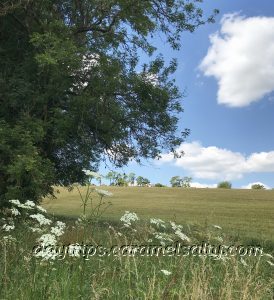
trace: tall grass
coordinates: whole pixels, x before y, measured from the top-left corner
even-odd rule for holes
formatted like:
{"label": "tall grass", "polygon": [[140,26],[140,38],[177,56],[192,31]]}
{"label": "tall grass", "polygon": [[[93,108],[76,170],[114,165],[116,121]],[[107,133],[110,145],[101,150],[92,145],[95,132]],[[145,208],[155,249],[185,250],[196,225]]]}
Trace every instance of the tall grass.
{"label": "tall grass", "polygon": [[[0,287],[0,299],[120,299],[217,299],[233,299],[237,300],[252,299],[272,300],[274,285],[274,267],[271,265],[274,261],[271,256],[243,257],[236,256],[223,259],[216,256],[169,256],[111,255],[103,256],[95,255],[86,259],[68,254],[64,259],[45,259],[35,256],[32,251],[42,233],[51,230],[47,224],[42,232],[33,232],[29,230],[36,220],[27,217],[31,214],[27,212],[22,222],[22,213],[19,221],[14,217],[15,229],[7,231],[1,230]],[[120,221],[115,223],[109,222],[100,222],[84,224],[75,224],[75,220],[66,220],[66,230],[58,239],[58,244],[82,243],[103,246],[139,244],[137,245],[169,243],[164,239],[180,240],[184,243],[188,244],[206,241],[212,244],[245,244],[242,240],[234,240],[220,228],[211,226],[189,225],[185,224],[181,227],[178,223],[162,222],[158,220],[143,221],[128,214]],[[270,247],[269,251],[272,255],[274,249]],[[5,217],[5,223],[10,217]]]}

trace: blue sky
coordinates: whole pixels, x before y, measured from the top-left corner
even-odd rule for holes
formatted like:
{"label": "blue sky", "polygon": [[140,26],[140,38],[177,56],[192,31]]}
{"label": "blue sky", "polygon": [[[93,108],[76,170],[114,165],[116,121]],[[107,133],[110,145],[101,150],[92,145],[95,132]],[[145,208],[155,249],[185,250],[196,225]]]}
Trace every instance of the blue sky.
{"label": "blue sky", "polygon": [[[218,7],[220,13],[216,19],[216,23],[202,26],[194,33],[185,33],[182,37],[182,46],[179,52],[173,51],[161,41],[154,41],[157,47],[167,60],[176,57],[179,64],[178,69],[175,74],[176,82],[182,92],[186,89],[186,96],[181,100],[185,111],[180,117],[179,130],[189,128],[191,133],[186,142],[180,148],[187,154],[180,160],[174,160],[167,152],[161,161],[144,161],[142,166],[132,163],[122,169],[115,170],[128,173],[132,172],[148,178],[154,183],[159,182],[167,185],[172,176],[192,176],[194,184],[213,185],[223,180],[230,180],[234,188],[246,186],[251,183],[260,182],[270,187],[274,187],[274,141],[273,137],[274,119],[274,13],[271,7],[271,1],[222,1],[212,0],[204,2],[203,7],[206,14]],[[99,171],[105,175],[109,170],[102,165]]]}

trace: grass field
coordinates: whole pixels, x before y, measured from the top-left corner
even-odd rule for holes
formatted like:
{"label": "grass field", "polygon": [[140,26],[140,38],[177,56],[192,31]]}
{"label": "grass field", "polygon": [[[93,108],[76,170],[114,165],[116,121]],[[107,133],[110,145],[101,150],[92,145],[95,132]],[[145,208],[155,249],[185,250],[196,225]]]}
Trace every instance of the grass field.
{"label": "grass field", "polygon": [[[229,190],[223,189],[194,189],[130,187],[101,187],[112,192],[114,196],[110,199],[113,205],[105,212],[104,218],[110,220],[118,220],[124,212],[126,210],[135,212],[143,218],[157,217],[166,220],[175,220],[180,223],[218,224],[227,232],[236,235],[252,238],[274,240],[274,190],[247,190],[233,189]],[[57,195],[57,199],[45,199],[42,204],[49,212],[58,215],[62,215],[76,217],[81,213],[80,198],[76,189],[70,192],[63,188],[57,188],[61,191]],[[81,188],[81,192],[85,192],[85,188]]]}
{"label": "grass field", "polygon": [[[57,199],[44,199],[42,204],[49,213],[33,203],[23,205],[13,200],[13,206],[0,221],[4,224],[0,231],[0,299],[37,300],[37,299],[62,300],[80,299],[87,300],[247,300],[274,300],[274,248],[273,231],[274,191],[203,189],[100,187],[113,193],[112,204],[100,220],[85,218],[76,220],[82,213],[81,201],[76,189],[71,192],[61,188]],[[246,250],[250,246],[258,246],[264,248],[260,255],[251,255],[238,252],[234,255],[218,254],[211,251],[206,253],[189,252],[186,256],[172,250],[177,241],[192,249],[205,242],[209,245],[239,247]],[[155,245],[160,249],[171,249],[171,254],[152,255],[148,252],[142,254],[140,249],[144,246],[144,250],[152,249]],[[137,254],[132,255],[128,247],[137,247]],[[124,214],[126,210],[137,214]],[[81,189],[83,194],[86,188]]]}

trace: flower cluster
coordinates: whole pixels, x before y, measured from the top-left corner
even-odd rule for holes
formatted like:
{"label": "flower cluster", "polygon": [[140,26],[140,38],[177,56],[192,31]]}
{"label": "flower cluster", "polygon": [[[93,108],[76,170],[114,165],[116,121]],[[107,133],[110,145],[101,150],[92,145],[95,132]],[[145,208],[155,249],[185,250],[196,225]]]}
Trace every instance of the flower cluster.
{"label": "flower cluster", "polygon": [[110,192],[102,189],[95,189],[95,190],[100,196],[104,197],[105,196],[110,197],[114,195]]}
{"label": "flower cluster", "polygon": [[130,227],[132,225],[131,222],[134,222],[139,220],[139,218],[136,213],[132,212],[132,213],[128,211],[125,211],[125,214],[119,219],[125,224],[122,224],[126,227]]}
{"label": "flower cluster", "polygon": [[99,179],[103,177],[99,174],[99,173],[85,169],[82,170],[85,174],[86,175],[90,177],[92,177],[96,179]]}
{"label": "flower cluster", "polygon": [[166,228],[165,222],[163,220],[155,218],[151,218],[150,221],[151,224],[154,224],[158,227]]}
{"label": "flower cluster", "polygon": [[39,213],[35,214],[33,214],[29,216],[30,218],[35,219],[37,220],[40,225],[49,225],[53,222],[49,219],[45,218],[45,216]]}

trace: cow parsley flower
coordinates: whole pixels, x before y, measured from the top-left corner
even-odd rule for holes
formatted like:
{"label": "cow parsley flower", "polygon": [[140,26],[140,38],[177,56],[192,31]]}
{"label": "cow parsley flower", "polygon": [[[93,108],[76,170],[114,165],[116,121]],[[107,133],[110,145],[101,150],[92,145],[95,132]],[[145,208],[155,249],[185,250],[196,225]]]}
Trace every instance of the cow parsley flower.
{"label": "cow parsley flower", "polygon": [[121,221],[123,222],[125,227],[129,227],[131,226],[131,222],[135,222],[135,221],[139,220],[139,219],[136,213],[132,212],[132,213],[128,211],[125,211],[125,214],[120,218],[120,222]]}
{"label": "cow parsley flower", "polygon": [[35,203],[33,201],[27,200],[24,204],[27,206],[31,207],[35,207]]}
{"label": "cow parsley flower", "polygon": [[179,230],[176,230],[175,233],[181,240],[186,240],[184,241],[190,242],[190,238],[183,233]]}
{"label": "cow parsley flower", "polygon": [[150,221],[151,224],[155,224],[157,227],[161,227],[166,228],[165,222],[163,220],[155,218],[151,218]]}
{"label": "cow parsley flower", "polygon": [[93,178],[98,179],[102,178],[102,177],[99,173],[84,169],[82,170],[85,174],[86,175],[90,177],[95,177]]}
{"label": "cow parsley flower", "polygon": [[17,206],[21,205],[20,201],[16,199],[11,199],[13,200],[9,200],[9,202]]}
{"label": "cow parsley flower", "polygon": [[11,213],[13,216],[17,216],[21,214],[18,209],[14,208],[11,208]]}
{"label": "cow parsley flower", "polygon": [[178,225],[174,223],[176,222],[170,222],[171,226],[174,231],[175,235],[177,235],[180,239],[185,240],[188,242],[190,242],[189,236],[188,238],[181,230],[183,227],[182,225]]}
{"label": "cow parsley flower", "polygon": [[109,197],[113,196],[113,193],[110,192],[102,189],[95,189],[96,192],[101,196],[105,196]]}
{"label": "cow parsley flower", "polygon": [[2,227],[3,230],[7,232],[14,229],[16,227],[14,225],[10,225],[4,224]]}
{"label": "cow parsley flower", "polygon": [[60,236],[64,234],[64,230],[66,226],[66,224],[60,221],[58,221],[57,220],[56,225],[55,227],[51,227],[51,233],[59,237]]}
{"label": "cow parsley flower", "polygon": [[46,209],[45,209],[42,207],[38,205],[36,205],[36,208],[40,211],[44,213],[47,213]]}
{"label": "cow parsley flower", "polygon": [[55,235],[51,234],[43,234],[37,241],[41,243],[41,245],[45,246],[50,245],[55,245],[57,242]]}
{"label": "cow parsley flower", "polygon": [[31,215],[28,217],[35,219],[39,222],[40,225],[49,225],[53,222],[52,221],[44,217],[46,216],[43,215],[38,213],[36,214]]}
{"label": "cow parsley flower", "polygon": [[164,275],[168,276],[172,274],[173,273],[167,270],[162,269],[161,271]]}

